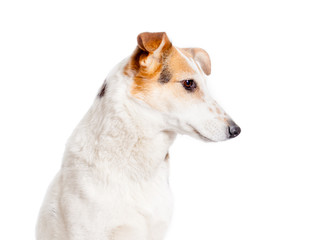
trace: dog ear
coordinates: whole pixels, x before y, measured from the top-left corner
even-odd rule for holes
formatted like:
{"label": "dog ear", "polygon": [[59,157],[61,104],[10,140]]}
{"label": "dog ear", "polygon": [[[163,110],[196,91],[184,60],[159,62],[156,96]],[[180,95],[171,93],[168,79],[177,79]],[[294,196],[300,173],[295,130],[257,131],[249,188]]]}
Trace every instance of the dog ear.
{"label": "dog ear", "polygon": [[138,46],[141,49],[146,52],[151,53],[159,52],[162,50],[166,49],[171,46],[171,43],[168,38],[165,32],[153,32],[155,33],[147,32],[143,32],[145,33],[140,33],[137,38]]}
{"label": "dog ear", "polygon": [[204,50],[200,48],[183,48],[183,50],[184,50],[191,54],[195,61],[197,61],[200,65],[203,71],[206,75],[210,75],[211,73],[211,61],[209,56],[207,52]]}
{"label": "dog ear", "polygon": [[138,48],[143,51],[142,52],[139,59],[139,65],[143,67],[146,72],[151,72],[158,68],[159,64],[161,64],[164,54],[165,51],[169,49],[172,45],[165,32],[157,32],[155,33],[145,32],[140,34],[139,34],[137,38]]}
{"label": "dog ear", "polygon": [[128,76],[133,76],[139,73],[143,75],[152,74],[157,70],[162,63],[166,52],[170,49],[172,45],[165,32],[159,32],[153,33],[149,32],[140,33],[137,37],[137,46],[135,50],[131,56],[129,62],[124,69],[124,74]]}

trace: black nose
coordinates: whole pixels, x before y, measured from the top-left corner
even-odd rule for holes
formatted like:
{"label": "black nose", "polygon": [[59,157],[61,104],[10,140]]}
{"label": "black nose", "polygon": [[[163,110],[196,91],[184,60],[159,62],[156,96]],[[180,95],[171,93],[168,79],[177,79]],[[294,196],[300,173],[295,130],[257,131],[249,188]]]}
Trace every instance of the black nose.
{"label": "black nose", "polygon": [[236,125],[231,125],[233,126],[229,126],[229,134],[230,134],[229,138],[233,138],[239,135],[241,131],[241,128],[240,127]]}

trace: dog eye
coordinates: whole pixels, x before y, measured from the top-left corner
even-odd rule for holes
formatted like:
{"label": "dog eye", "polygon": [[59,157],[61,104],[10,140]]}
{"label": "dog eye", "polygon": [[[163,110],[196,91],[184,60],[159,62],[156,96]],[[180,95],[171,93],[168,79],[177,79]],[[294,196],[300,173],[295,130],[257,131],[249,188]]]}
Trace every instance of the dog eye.
{"label": "dog eye", "polygon": [[196,87],[196,82],[195,84],[194,80],[190,79],[191,80],[186,80],[182,81],[183,86],[186,90],[190,91],[194,91],[194,90]]}

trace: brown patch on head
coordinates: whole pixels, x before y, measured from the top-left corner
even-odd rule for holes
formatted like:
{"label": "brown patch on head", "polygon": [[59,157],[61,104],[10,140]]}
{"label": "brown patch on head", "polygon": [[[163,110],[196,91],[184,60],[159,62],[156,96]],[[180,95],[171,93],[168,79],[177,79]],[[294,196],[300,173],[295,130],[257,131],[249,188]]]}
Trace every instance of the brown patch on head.
{"label": "brown patch on head", "polygon": [[[133,83],[131,93],[134,97],[142,99],[150,105],[159,109],[165,104],[169,105],[171,104],[169,100],[172,97],[188,99],[201,99],[203,92],[198,88],[192,93],[186,91],[183,87],[181,83],[184,80],[191,80],[197,72],[193,65],[191,53],[183,52],[172,46],[172,45],[165,33],[142,33],[137,37],[138,46],[131,57],[128,64],[124,67],[124,74],[133,79]],[[166,97],[168,93],[171,97]]]}
{"label": "brown patch on head", "polygon": [[211,73],[211,62],[210,57],[206,51],[200,48],[181,48],[181,49],[185,54],[190,56],[191,57],[197,62],[200,64],[201,68],[206,75],[210,75]]}
{"label": "brown patch on head", "polygon": [[186,55],[178,48],[173,47],[170,59],[167,60],[167,63],[172,71],[173,72],[177,74],[179,74],[181,75],[176,77],[180,77],[180,80],[187,79],[189,75],[190,76],[196,73],[194,69],[191,67],[189,61],[188,63],[188,59],[190,59],[190,57]]}
{"label": "brown patch on head", "polygon": [[165,48],[165,49],[171,46],[172,45],[167,36],[165,32],[157,32],[153,33],[149,32],[146,32],[139,34],[137,38],[138,45],[143,51],[151,53],[155,52],[160,46],[162,44],[164,44],[163,48]]}
{"label": "brown patch on head", "polygon": [[167,36],[165,32],[153,33],[145,32],[138,35],[137,40],[138,45],[131,57],[129,63],[125,66],[124,71],[124,75],[130,76],[135,75],[140,70],[144,72],[152,71],[154,67],[158,67],[158,65],[161,61],[162,52],[166,52],[172,45]]}
{"label": "brown patch on head", "polygon": [[[190,94],[192,94],[191,96],[200,100],[202,99],[203,93],[199,86],[192,91],[185,90],[182,86],[182,82],[185,80],[194,80],[197,84],[197,82],[194,78],[197,74],[197,72],[192,65],[192,62],[189,56],[187,56],[181,52],[178,48],[172,47],[170,50],[170,54],[166,57],[164,63],[163,68],[166,72],[170,74],[170,81],[164,86],[174,94],[174,96],[181,99],[190,98]],[[161,81],[161,74],[159,79]]]}
{"label": "brown patch on head", "polygon": [[217,107],[216,108],[216,112],[219,114],[221,114],[221,110]]}
{"label": "brown patch on head", "polygon": [[160,73],[162,72],[161,81],[164,82],[168,80],[169,76],[169,72],[167,69],[163,68],[166,56],[169,54],[172,45],[167,36],[165,32],[157,33],[149,33],[145,32],[138,35],[137,39],[138,45],[131,57],[129,63],[125,66],[124,70],[124,74],[134,79],[134,85],[131,93],[136,93],[141,92],[148,89],[151,83],[151,79],[158,78]]}

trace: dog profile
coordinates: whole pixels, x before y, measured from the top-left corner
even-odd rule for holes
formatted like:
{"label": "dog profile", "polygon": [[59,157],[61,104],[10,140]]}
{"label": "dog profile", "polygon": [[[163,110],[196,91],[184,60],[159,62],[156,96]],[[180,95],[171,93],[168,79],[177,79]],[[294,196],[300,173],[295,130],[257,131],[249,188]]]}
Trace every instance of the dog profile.
{"label": "dog profile", "polygon": [[180,48],[173,46],[165,32],[151,33],[146,32],[138,35],[136,49],[130,56],[121,62],[110,72],[99,91],[92,106],[73,132],[67,143],[61,168],[49,188],[39,214],[36,232],[37,240],[163,240],[171,218],[172,206],[172,199],[168,181],[169,157],[168,150],[177,134],[186,134],[208,142],[217,142],[233,138],[240,134],[240,129],[209,94],[206,86],[206,82],[211,72],[211,64],[209,56],[206,51],[200,48]]}

